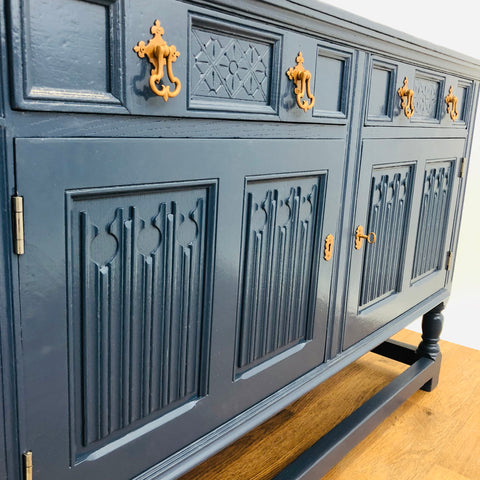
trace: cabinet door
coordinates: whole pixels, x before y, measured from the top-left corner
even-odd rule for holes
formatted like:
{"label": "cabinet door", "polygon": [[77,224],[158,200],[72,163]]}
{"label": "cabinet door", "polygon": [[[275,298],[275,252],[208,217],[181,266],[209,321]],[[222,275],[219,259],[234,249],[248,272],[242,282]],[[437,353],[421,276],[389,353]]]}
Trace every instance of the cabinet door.
{"label": "cabinet door", "polygon": [[354,230],[360,225],[364,227],[366,233],[374,232],[377,241],[370,244],[364,241],[359,249],[355,249],[355,230],[352,235],[351,262],[347,313],[344,338],[344,348],[350,346],[444,287],[446,279],[446,258],[453,227],[453,206],[457,196],[458,184],[457,171],[464,148],[464,139],[449,139],[375,140],[364,140],[363,145]]}
{"label": "cabinet door", "polygon": [[321,259],[320,246],[326,233],[335,233],[344,153],[343,141],[252,140],[76,139],[20,139],[16,141],[17,190],[24,196],[26,244],[25,254],[19,257],[23,373],[22,392],[24,447],[34,452],[34,479],[129,479],[179,450],[323,361],[332,262]]}

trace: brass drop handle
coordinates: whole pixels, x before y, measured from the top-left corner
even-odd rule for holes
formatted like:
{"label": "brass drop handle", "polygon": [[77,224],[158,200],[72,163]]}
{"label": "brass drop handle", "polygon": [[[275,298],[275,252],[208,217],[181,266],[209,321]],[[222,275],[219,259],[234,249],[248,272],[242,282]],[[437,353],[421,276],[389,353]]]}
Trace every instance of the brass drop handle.
{"label": "brass drop handle", "polygon": [[[164,29],[160,26],[160,22],[157,18],[150,30],[153,36],[149,41],[147,45],[141,40],[133,49],[141,59],[147,55],[149,61],[154,67],[151,71],[149,82],[150,87],[155,94],[163,98],[165,102],[170,98],[176,97],[181,89],[181,83],[179,79],[173,75],[172,65],[177,59],[180,54],[174,45],[168,45],[162,37],[164,33]],[[166,67],[169,80],[176,86],[172,92],[169,85],[163,85],[161,89],[156,88],[164,76],[164,67]]]}
{"label": "brass drop handle", "polygon": [[453,94],[453,86],[450,86],[449,90],[449,94],[445,97],[445,101],[447,105],[447,113],[449,113],[452,120],[455,121],[458,119],[457,101],[458,101],[457,97]]}
{"label": "brass drop handle", "polygon": [[376,234],[373,232],[367,233],[369,234],[364,234],[364,231],[363,226],[359,225],[356,230],[355,243],[355,249],[359,250],[362,246],[364,238],[369,244],[372,244],[376,242]]}
{"label": "brass drop handle", "polygon": [[403,82],[403,86],[397,90],[397,93],[402,100],[401,106],[403,109],[404,113],[407,118],[411,118],[413,116],[415,109],[413,105],[413,101],[414,91],[408,88],[408,79],[409,78],[405,77]]}
{"label": "brass drop handle", "polygon": [[[303,67],[304,58],[301,51],[296,58],[297,65],[294,67],[290,67],[286,73],[289,79],[293,81],[295,85],[294,93],[295,93],[298,106],[305,112],[313,107],[315,102],[315,98],[311,91],[311,73]],[[306,94],[309,101],[302,100]]]}

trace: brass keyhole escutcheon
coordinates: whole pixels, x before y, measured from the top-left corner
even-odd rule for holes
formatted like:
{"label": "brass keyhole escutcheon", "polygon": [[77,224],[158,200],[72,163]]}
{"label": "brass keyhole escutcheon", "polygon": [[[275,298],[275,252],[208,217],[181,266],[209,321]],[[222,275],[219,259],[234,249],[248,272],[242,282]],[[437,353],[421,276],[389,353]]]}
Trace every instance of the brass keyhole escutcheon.
{"label": "brass keyhole escutcheon", "polygon": [[363,226],[359,225],[356,230],[355,243],[355,249],[359,250],[362,246],[364,238],[368,242],[366,243],[372,244],[376,242],[376,234],[373,232],[367,233],[369,234],[364,234],[364,231]]}
{"label": "brass keyhole escutcheon", "polygon": [[324,253],[324,258],[327,262],[328,261],[330,260],[333,254],[334,236],[331,234],[327,235],[327,236],[325,240]]}

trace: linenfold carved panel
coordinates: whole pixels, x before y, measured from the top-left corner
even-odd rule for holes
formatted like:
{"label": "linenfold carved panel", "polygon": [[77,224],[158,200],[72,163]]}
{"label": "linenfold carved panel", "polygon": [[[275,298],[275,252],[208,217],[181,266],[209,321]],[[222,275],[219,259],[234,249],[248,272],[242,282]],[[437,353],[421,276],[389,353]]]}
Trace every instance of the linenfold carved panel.
{"label": "linenfold carved panel", "polygon": [[282,351],[287,347],[311,338],[313,311],[312,299],[317,269],[314,252],[323,210],[323,175],[247,182],[244,216],[245,222],[241,265],[243,269],[239,310],[238,360],[237,367],[243,369],[258,363]]}
{"label": "linenfold carved panel", "polygon": [[275,110],[275,87],[272,83],[272,77],[277,70],[275,58],[278,38],[265,33],[231,24],[219,22],[201,17],[193,17],[190,40],[190,107],[209,108],[224,108],[228,110],[239,111],[251,108],[268,107],[267,111]]}
{"label": "linenfold carved panel", "polygon": [[448,212],[453,181],[453,167],[452,162],[428,162],[425,174],[424,185],[415,252],[412,280],[416,280],[425,275],[441,269],[444,261],[444,243],[448,217]]}
{"label": "linenfold carved panel", "polygon": [[181,187],[148,186],[132,190],[92,191],[73,195],[70,209],[72,238],[72,270],[74,377],[76,407],[75,411],[78,441],[85,447],[154,414],[158,415],[206,393],[206,334],[208,330],[209,278],[211,274],[213,235],[212,229],[213,185],[192,185]]}
{"label": "linenfold carved panel", "polygon": [[409,211],[409,204],[413,179],[412,167],[407,165],[373,168],[370,198],[368,232],[376,232],[376,243],[366,246],[364,260],[360,301],[360,306],[365,307],[398,291],[401,275],[404,250]]}

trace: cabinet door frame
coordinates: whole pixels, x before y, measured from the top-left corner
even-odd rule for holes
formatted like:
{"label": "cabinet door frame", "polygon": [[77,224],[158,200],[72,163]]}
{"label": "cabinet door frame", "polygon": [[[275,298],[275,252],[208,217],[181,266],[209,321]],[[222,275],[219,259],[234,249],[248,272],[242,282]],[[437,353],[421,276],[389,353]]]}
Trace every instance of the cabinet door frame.
{"label": "cabinet door frame", "polygon": [[[360,170],[357,188],[356,210],[352,227],[350,254],[350,273],[348,287],[347,308],[344,329],[344,349],[349,347],[444,287],[447,279],[447,272],[445,268],[440,268],[416,282],[412,282],[412,273],[426,167],[432,162],[451,162],[452,185],[449,194],[448,219],[445,223],[445,237],[442,241],[443,256],[448,251],[453,231],[453,220],[459,184],[457,173],[461,157],[464,153],[465,140],[461,138],[451,139],[416,139],[364,139],[362,144]],[[360,224],[368,231],[369,213],[372,191],[372,176],[374,167],[381,171],[382,167],[409,166],[413,176],[408,204],[408,211],[401,241],[402,250],[399,262],[398,281],[396,290],[385,298],[372,302],[364,308],[360,308],[360,294],[362,286],[362,267],[367,249],[375,246],[364,243],[359,251],[354,248],[355,230]]]}
{"label": "cabinet door frame", "polygon": [[[238,381],[233,381],[237,301],[243,205],[246,179],[271,176],[285,179],[318,174],[327,180],[328,214],[319,227],[317,245],[321,246],[326,232],[336,234],[339,220],[336,206],[340,201],[345,145],[342,139],[309,140],[151,139],[60,138],[42,139],[16,139],[17,186],[25,201],[26,252],[19,260],[19,283],[22,312],[20,323],[23,333],[22,368],[22,444],[35,455],[34,475],[42,480],[42,473],[50,478],[94,479],[98,473],[108,471],[130,478],[185,447],[187,457],[188,445],[292,382],[323,362],[329,305],[328,299],[335,263],[321,260],[322,268],[317,282],[325,287],[315,299],[325,331],[317,336],[316,342],[307,341],[303,348]],[[210,188],[215,214],[209,221],[217,247],[211,263],[215,272],[213,300],[209,308],[212,313],[210,365],[208,395],[201,396],[159,416],[148,416],[111,436],[107,435],[81,449],[75,447],[76,436],[72,390],[79,348],[72,348],[72,329],[68,317],[72,301],[68,257],[74,246],[71,214],[74,203],[91,202],[92,210],[101,219],[94,222],[94,232],[110,232],[120,207],[126,213],[140,196],[157,195],[157,190],[193,188]],[[115,200],[132,195],[132,203],[117,205]],[[76,205],[76,218],[84,218],[83,211],[89,208]],[[252,408],[250,414],[260,422],[265,417]],[[111,205],[100,205],[104,197],[114,199]],[[139,461],[124,465],[130,455]],[[78,232],[86,231],[79,219]],[[301,156],[297,162],[292,162],[300,150]],[[150,216],[142,216],[143,220],[154,221]]]}

